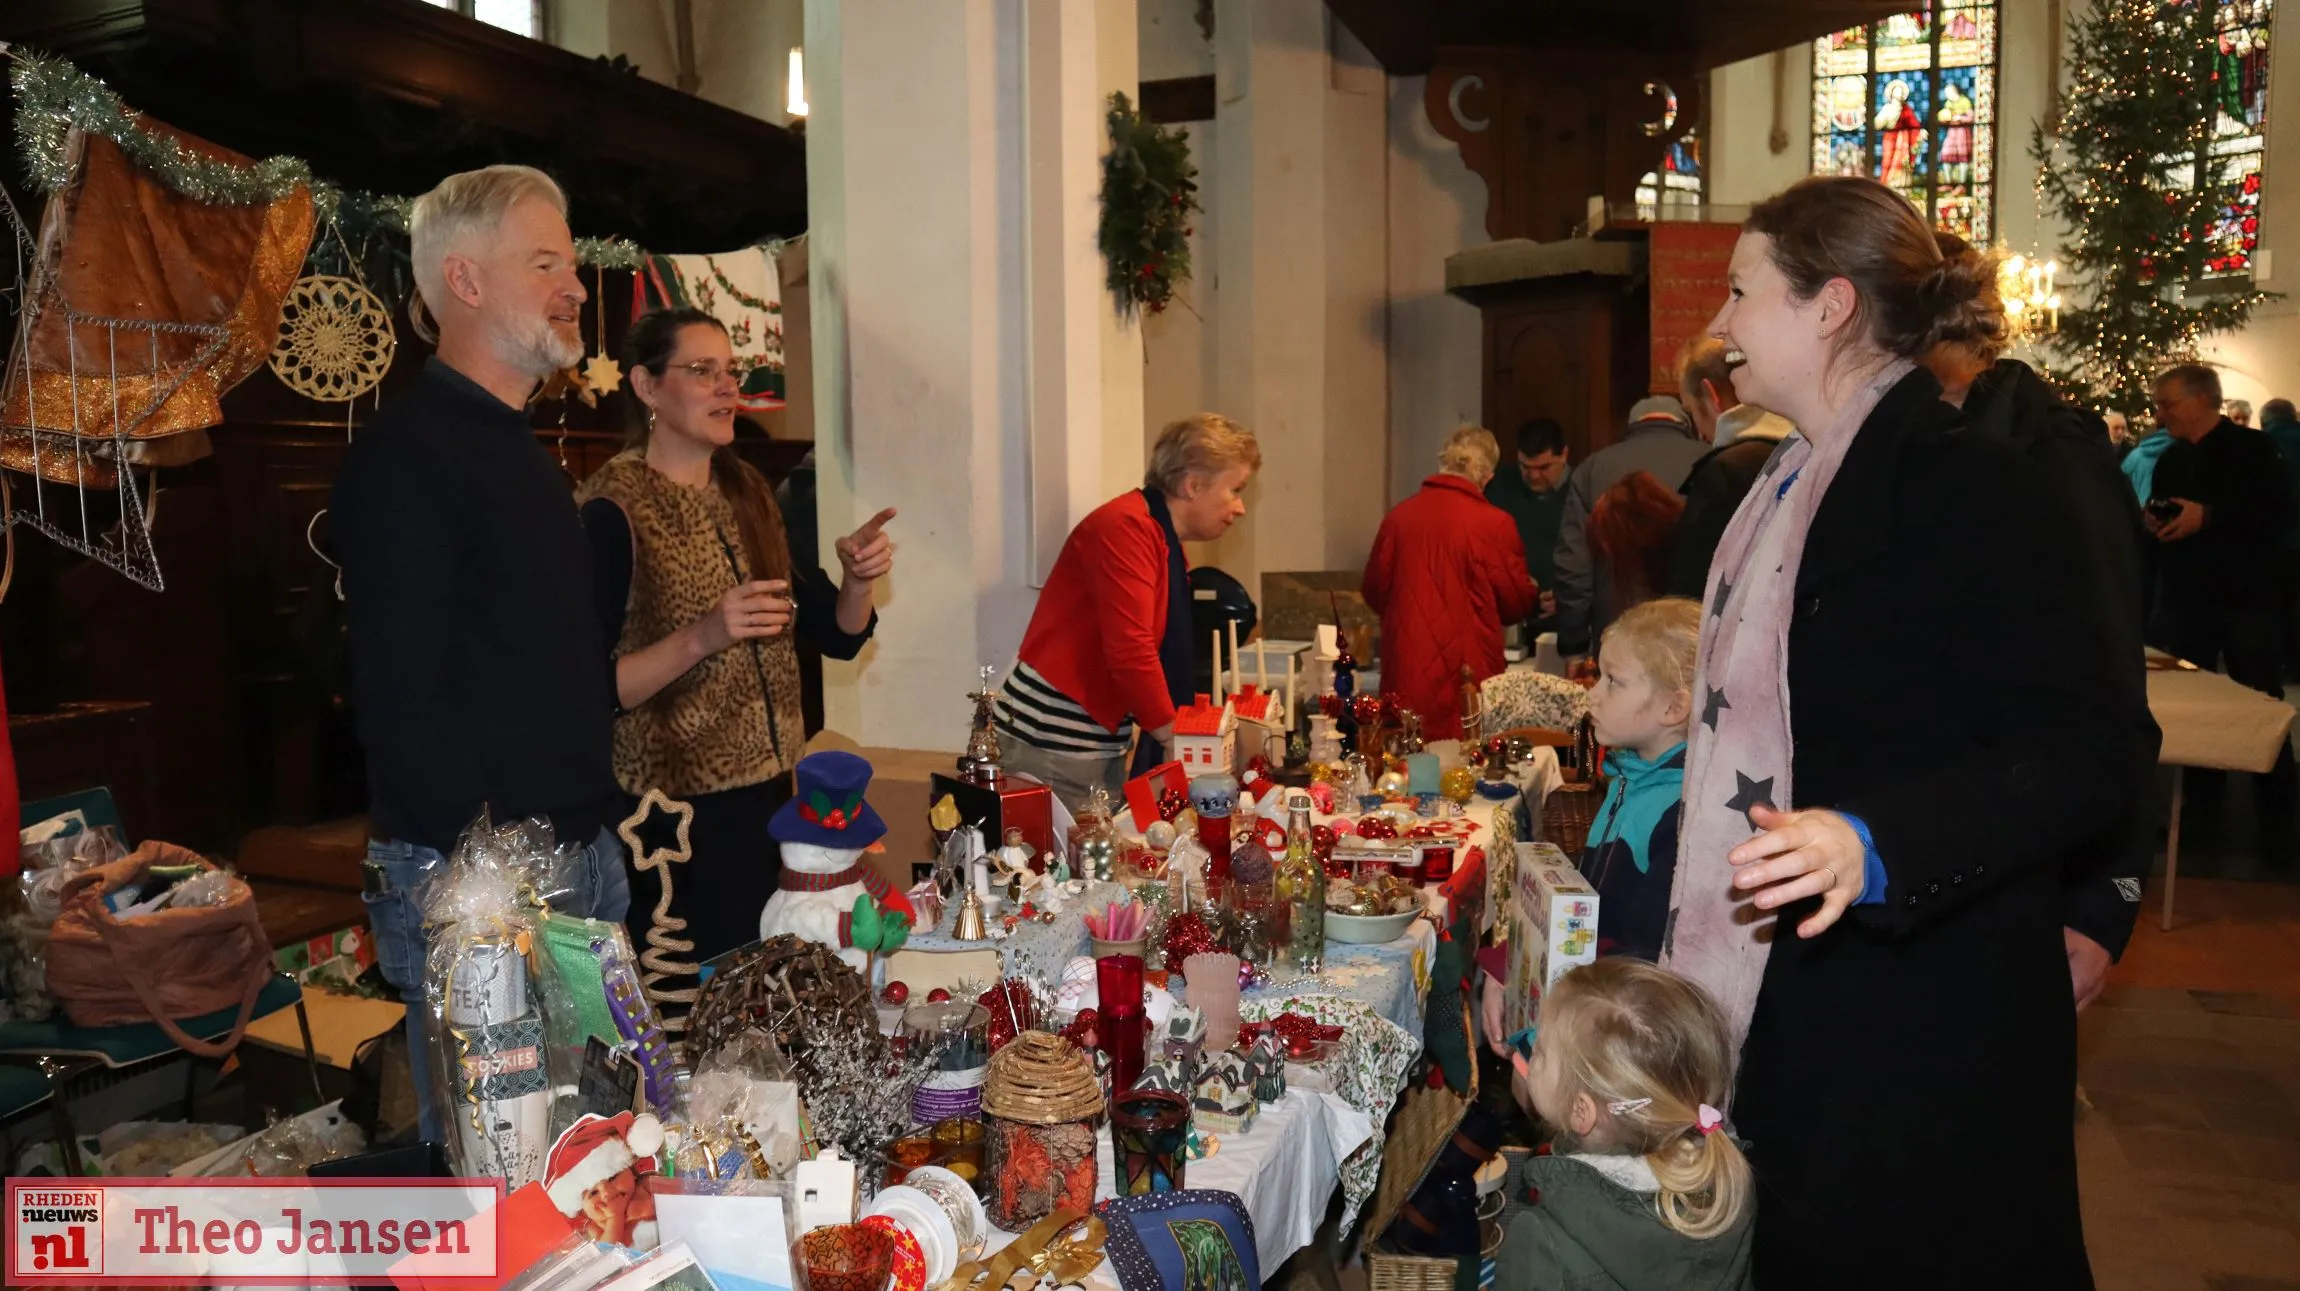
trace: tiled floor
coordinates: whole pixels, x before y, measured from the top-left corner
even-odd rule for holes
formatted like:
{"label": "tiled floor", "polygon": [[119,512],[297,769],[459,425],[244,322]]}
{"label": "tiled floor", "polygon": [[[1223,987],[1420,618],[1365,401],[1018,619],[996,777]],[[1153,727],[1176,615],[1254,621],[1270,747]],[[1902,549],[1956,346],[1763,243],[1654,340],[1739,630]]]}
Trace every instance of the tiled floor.
{"label": "tiled floor", "polygon": [[2080,1078],[2091,1109],[2078,1112],[2077,1136],[2087,1240],[2101,1291],[2300,1291],[2300,885],[2186,878],[2179,884],[2178,923],[2170,934],[2157,929],[2156,883],[2134,940],[2103,998],[2080,1019]]}

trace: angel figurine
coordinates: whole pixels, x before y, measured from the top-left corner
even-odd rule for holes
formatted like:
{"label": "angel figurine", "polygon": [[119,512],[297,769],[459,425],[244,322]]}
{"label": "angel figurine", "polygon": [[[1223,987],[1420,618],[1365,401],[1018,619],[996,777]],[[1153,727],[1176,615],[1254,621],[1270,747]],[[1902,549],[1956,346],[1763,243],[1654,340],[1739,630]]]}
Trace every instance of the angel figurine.
{"label": "angel figurine", "polygon": [[995,885],[1003,889],[1010,900],[1019,901],[1023,892],[1035,885],[1038,875],[1033,865],[1034,854],[1019,828],[1008,828],[1005,832],[1003,845],[997,849],[994,860],[996,866]]}

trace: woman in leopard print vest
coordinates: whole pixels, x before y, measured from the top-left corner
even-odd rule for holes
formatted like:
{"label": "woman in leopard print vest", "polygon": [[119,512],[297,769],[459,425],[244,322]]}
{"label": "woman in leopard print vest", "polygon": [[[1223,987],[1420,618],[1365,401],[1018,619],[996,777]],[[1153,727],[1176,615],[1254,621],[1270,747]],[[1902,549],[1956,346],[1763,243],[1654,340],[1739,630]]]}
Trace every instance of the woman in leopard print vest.
{"label": "woman in leopard print vest", "polygon": [[[893,543],[882,531],[891,508],[836,544],[844,576],[835,588],[821,569],[794,570],[782,518],[766,480],[732,449],[740,379],[724,325],[697,309],[662,309],[639,318],[627,334],[624,356],[632,391],[646,417],[629,447],[589,478],[578,492],[594,558],[597,598],[618,697],[613,763],[621,788],[634,798],[651,787],[693,804],[692,858],[675,881],[673,915],[686,920],[699,962],[755,939],[760,911],[776,889],[780,866],[767,821],[791,793],[791,772],[805,745],[794,629],[828,657],[852,660],[876,627],[872,583],[891,569]],[[634,875],[630,925],[636,943],[649,927],[660,886],[652,871]]]}

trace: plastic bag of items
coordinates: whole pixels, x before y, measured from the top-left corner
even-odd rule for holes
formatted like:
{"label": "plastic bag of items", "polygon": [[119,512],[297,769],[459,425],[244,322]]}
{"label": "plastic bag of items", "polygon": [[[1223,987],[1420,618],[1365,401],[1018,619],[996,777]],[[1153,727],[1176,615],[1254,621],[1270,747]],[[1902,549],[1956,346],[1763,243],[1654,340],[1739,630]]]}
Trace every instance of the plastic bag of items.
{"label": "plastic bag of items", "polygon": [[272,1123],[264,1129],[167,1171],[175,1177],[289,1177],[306,1174],[313,1165],[362,1152],[366,1146],[364,1133],[341,1111],[340,1102],[331,1102],[310,1111]]}
{"label": "plastic bag of items", "polygon": [[21,830],[23,868],[12,883],[0,882],[0,1020],[44,1021],[54,1013],[54,1001],[46,986],[47,953],[51,930],[60,910],[64,886],[77,874],[126,856],[129,851],[111,826],[88,827],[82,814],[76,811]]}
{"label": "plastic bag of items", "polygon": [[430,1014],[429,1034],[437,1048],[431,1091],[452,1127],[446,1146],[459,1175],[505,1178],[512,1190],[541,1179],[550,1144],[554,1088],[578,1086],[578,1072],[553,1066],[545,1036],[548,1002],[535,967],[544,906],[554,896],[571,892],[581,850],[558,847],[547,822],[533,820],[496,827],[484,815],[466,830],[453,853],[424,878],[415,893],[428,934],[424,1003]]}
{"label": "plastic bag of items", "polygon": [[574,1071],[574,1084],[554,1084],[551,1129],[554,1138],[583,1115],[611,1115],[641,1107],[668,1123],[684,1119],[680,1107],[679,1068],[652,1004],[643,989],[638,962],[623,925],[546,911],[537,918],[534,962],[542,992],[547,1064],[554,1073]]}
{"label": "plastic bag of items", "polygon": [[770,1037],[756,1031],[743,1033],[711,1053],[698,1066],[687,1086],[687,1129],[677,1161],[679,1176],[701,1175],[717,1180],[786,1178],[802,1154],[799,1086],[788,1062]]}

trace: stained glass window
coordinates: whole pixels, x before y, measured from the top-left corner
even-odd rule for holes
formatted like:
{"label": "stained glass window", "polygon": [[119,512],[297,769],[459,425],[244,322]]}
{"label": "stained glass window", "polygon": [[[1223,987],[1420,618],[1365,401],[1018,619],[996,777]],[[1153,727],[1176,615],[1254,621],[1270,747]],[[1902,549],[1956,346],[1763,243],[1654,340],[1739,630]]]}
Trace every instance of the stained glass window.
{"label": "stained glass window", "polygon": [[1704,175],[1697,127],[1689,129],[1680,139],[1668,144],[1659,169],[1643,176],[1636,190],[1636,204],[1640,220],[1692,218],[1704,200]]}
{"label": "stained glass window", "polygon": [[[2194,158],[2169,158],[2169,177],[2184,187],[2217,181],[2223,197],[2204,234],[2211,245],[2204,272],[2208,277],[2250,274],[2258,239],[2267,110],[2270,31],[2274,0],[2222,0],[2215,4],[2215,47],[2202,110],[2210,115],[2209,144]],[[2199,0],[2172,0],[2183,7]]]}
{"label": "stained glass window", "polygon": [[1918,9],[1817,39],[1814,47],[1813,172],[1875,177],[1909,199],[1935,226],[1984,245],[1993,237],[1997,12],[1996,0],[1929,1]]}

